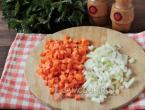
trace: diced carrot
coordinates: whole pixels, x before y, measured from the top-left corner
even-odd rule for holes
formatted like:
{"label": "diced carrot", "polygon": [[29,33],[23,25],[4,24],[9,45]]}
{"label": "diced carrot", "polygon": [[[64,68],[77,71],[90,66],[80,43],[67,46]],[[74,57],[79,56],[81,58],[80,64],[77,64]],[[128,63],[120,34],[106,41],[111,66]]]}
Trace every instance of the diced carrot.
{"label": "diced carrot", "polygon": [[58,84],[58,88],[61,89],[64,87],[64,83],[63,82],[59,82]]}
{"label": "diced carrot", "polygon": [[79,49],[79,54],[82,55],[86,54],[87,52],[87,50],[83,48]]}
{"label": "diced carrot", "polygon": [[69,48],[67,48],[66,51],[69,56],[72,52],[73,51]]}
{"label": "diced carrot", "polygon": [[69,88],[73,88],[74,86],[74,84],[70,82],[69,84]]}
{"label": "diced carrot", "polygon": [[39,55],[41,56],[45,56],[46,54],[47,53],[43,52]]}
{"label": "diced carrot", "polygon": [[73,98],[74,97],[72,93],[70,92],[69,92],[64,95],[68,98]]}
{"label": "diced carrot", "polygon": [[45,58],[41,59],[41,63],[43,64],[47,61],[44,59]]}
{"label": "diced carrot", "polygon": [[45,49],[49,49],[49,45],[47,43],[45,46]]}
{"label": "diced carrot", "polygon": [[54,79],[52,79],[48,81],[49,85],[53,85],[54,83]]}
{"label": "diced carrot", "polygon": [[76,100],[81,100],[81,96],[76,94],[75,97]]}
{"label": "diced carrot", "polygon": [[[46,41],[44,49],[41,53],[40,56],[41,57],[39,66],[37,70],[38,75],[39,75],[44,79],[45,83],[45,85],[49,87],[50,94],[53,94],[55,99],[58,100],[59,100],[60,96],[58,95],[61,94],[61,95],[69,98],[75,98],[76,100],[80,100],[81,98],[77,91],[74,91],[72,90],[79,89],[85,81],[83,73],[84,66],[83,65],[87,58],[88,49],[89,41],[86,39],[79,40],[75,40],[66,35],[65,35],[63,40],[56,40],[50,39]],[[55,91],[56,86],[59,89],[57,90]],[[71,91],[66,92],[68,91],[63,91],[66,90],[66,89]],[[55,94],[56,91],[59,93],[57,94]]]}
{"label": "diced carrot", "polygon": [[78,84],[76,80],[74,79],[73,78],[72,82],[75,87],[77,84]]}
{"label": "diced carrot", "polygon": [[53,78],[53,74],[49,74],[47,77],[49,78],[47,79],[52,79]]}
{"label": "diced carrot", "polygon": [[66,81],[66,76],[62,74],[63,75],[60,75],[61,82],[62,81]]}
{"label": "diced carrot", "polygon": [[61,64],[61,70],[66,70],[67,67],[66,64]]}
{"label": "diced carrot", "polygon": [[69,84],[67,83],[65,83],[65,87],[63,88],[69,88]]}
{"label": "diced carrot", "polygon": [[45,80],[48,78],[45,76],[42,78]]}
{"label": "diced carrot", "polygon": [[89,45],[89,41],[87,39],[83,39],[82,38],[81,43],[83,46],[88,46]]}
{"label": "diced carrot", "polygon": [[68,75],[67,79],[71,82],[73,78],[73,76],[72,75]]}
{"label": "diced carrot", "polygon": [[49,90],[50,94],[54,94],[55,90],[54,88],[49,88]]}
{"label": "diced carrot", "polygon": [[38,68],[37,71],[38,74],[42,76],[42,72],[43,72],[41,68]]}
{"label": "diced carrot", "polygon": [[69,36],[65,35],[64,37],[64,41],[67,41],[71,38]]}
{"label": "diced carrot", "polygon": [[80,81],[84,80],[84,76],[80,74],[76,74],[75,76],[76,80]]}

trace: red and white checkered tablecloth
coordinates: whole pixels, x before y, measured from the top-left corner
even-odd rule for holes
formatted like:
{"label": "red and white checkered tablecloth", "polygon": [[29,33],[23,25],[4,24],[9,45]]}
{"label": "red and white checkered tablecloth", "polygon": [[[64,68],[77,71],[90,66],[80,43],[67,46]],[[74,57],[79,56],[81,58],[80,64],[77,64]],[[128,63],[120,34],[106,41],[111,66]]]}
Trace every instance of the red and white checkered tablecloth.
{"label": "red and white checkered tablecloth", "polygon": [[[28,88],[26,80],[24,77],[24,71],[26,60],[28,56],[30,51],[44,39],[45,35],[39,34],[26,34],[18,33],[13,43],[12,44],[7,57],[6,62],[2,75],[0,82],[0,108],[27,109],[35,109],[46,110],[50,110],[52,109],[42,103],[29,91],[29,86]],[[124,110],[145,110],[145,89],[143,93],[139,95],[139,97],[134,100],[131,104],[124,108]],[[135,34],[129,34],[129,38],[130,37],[137,41],[141,47],[142,46],[145,50],[145,32],[141,32],[143,33]]]}

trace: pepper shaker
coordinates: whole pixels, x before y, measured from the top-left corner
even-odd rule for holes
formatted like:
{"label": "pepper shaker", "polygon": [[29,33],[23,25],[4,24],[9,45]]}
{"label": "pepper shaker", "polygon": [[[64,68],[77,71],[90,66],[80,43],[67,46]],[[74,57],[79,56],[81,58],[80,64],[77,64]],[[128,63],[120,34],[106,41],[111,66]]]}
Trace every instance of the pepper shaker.
{"label": "pepper shaker", "polygon": [[102,26],[106,24],[107,23],[109,11],[108,0],[88,0],[87,5],[87,6],[89,17],[91,24],[96,25]]}
{"label": "pepper shaker", "polygon": [[124,32],[128,32],[130,30],[132,22],[133,22],[134,18],[134,8],[132,4],[132,0],[116,0],[116,1],[113,5],[111,11],[111,15],[110,15],[112,22],[112,28],[119,31]]}

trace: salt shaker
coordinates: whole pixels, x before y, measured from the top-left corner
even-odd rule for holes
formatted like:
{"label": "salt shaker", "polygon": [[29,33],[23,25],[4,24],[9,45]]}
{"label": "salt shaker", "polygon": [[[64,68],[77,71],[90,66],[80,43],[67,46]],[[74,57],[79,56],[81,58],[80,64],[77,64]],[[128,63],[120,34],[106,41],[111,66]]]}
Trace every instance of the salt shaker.
{"label": "salt shaker", "polygon": [[87,2],[87,6],[89,17],[91,24],[101,26],[106,24],[108,19],[109,8],[108,4],[108,0],[88,0]]}
{"label": "salt shaker", "polygon": [[112,22],[112,28],[119,31],[124,32],[128,32],[130,30],[132,22],[133,22],[134,18],[134,8],[132,4],[132,0],[116,0],[116,1],[113,5],[111,11],[111,15],[110,15]]}

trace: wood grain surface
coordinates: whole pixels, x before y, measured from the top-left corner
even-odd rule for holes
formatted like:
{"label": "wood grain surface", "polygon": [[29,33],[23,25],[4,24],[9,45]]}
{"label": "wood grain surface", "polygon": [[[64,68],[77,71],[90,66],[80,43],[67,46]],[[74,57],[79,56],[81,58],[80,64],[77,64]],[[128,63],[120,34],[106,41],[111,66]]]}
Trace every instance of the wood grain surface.
{"label": "wood grain surface", "polygon": [[16,33],[14,31],[10,31],[7,26],[7,25],[4,21],[2,17],[2,12],[0,9],[0,78],[1,76],[5,62],[9,48],[15,37]]}
{"label": "wood grain surface", "polygon": [[[142,48],[133,40],[125,35],[113,30],[109,29],[96,27],[90,27],[82,27],[72,28],[61,31],[58,32],[51,35],[45,39],[43,41],[40,45],[33,50],[27,60],[25,74],[27,81],[28,86],[29,85],[30,89],[34,95],[45,103],[53,107],[58,108],[62,110],[109,110],[116,109],[126,104],[138,95],[144,89],[145,85],[145,67],[144,69],[145,61],[145,54]],[[63,39],[64,35],[68,35],[75,39],[87,38],[88,39],[93,43],[95,47],[98,47],[106,43],[106,42],[113,45],[120,45],[121,47],[120,52],[129,56],[132,58],[136,59],[136,63],[132,64],[129,65],[133,72],[136,80],[133,86],[132,85],[130,89],[124,89],[121,93],[120,95],[113,96],[109,96],[108,100],[102,104],[100,105],[93,102],[88,99],[83,100],[85,101],[77,101],[73,99],[65,99],[59,102],[55,101],[52,96],[49,95],[49,91],[48,86],[45,86],[45,82],[43,80],[37,73],[37,68],[39,64],[40,58],[40,54],[44,47],[46,41],[51,38],[54,39]]]}
{"label": "wood grain surface", "polygon": [[[4,53],[5,54],[0,54],[0,66],[1,64],[0,69],[0,77],[5,63],[5,59],[7,55],[8,50],[11,44],[15,37],[16,33],[14,31],[10,31],[7,26],[7,25],[2,18],[2,17],[1,2],[0,5],[0,53]],[[130,32],[135,33],[140,32],[145,30],[145,0],[133,0],[133,3],[135,7],[135,19],[133,23],[133,25],[130,31]],[[109,0],[110,5],[110,7],[113,1],[114,3],[114,0]],[[110,29],[111,25],[109,25],[105,27],[109,27]]]}

